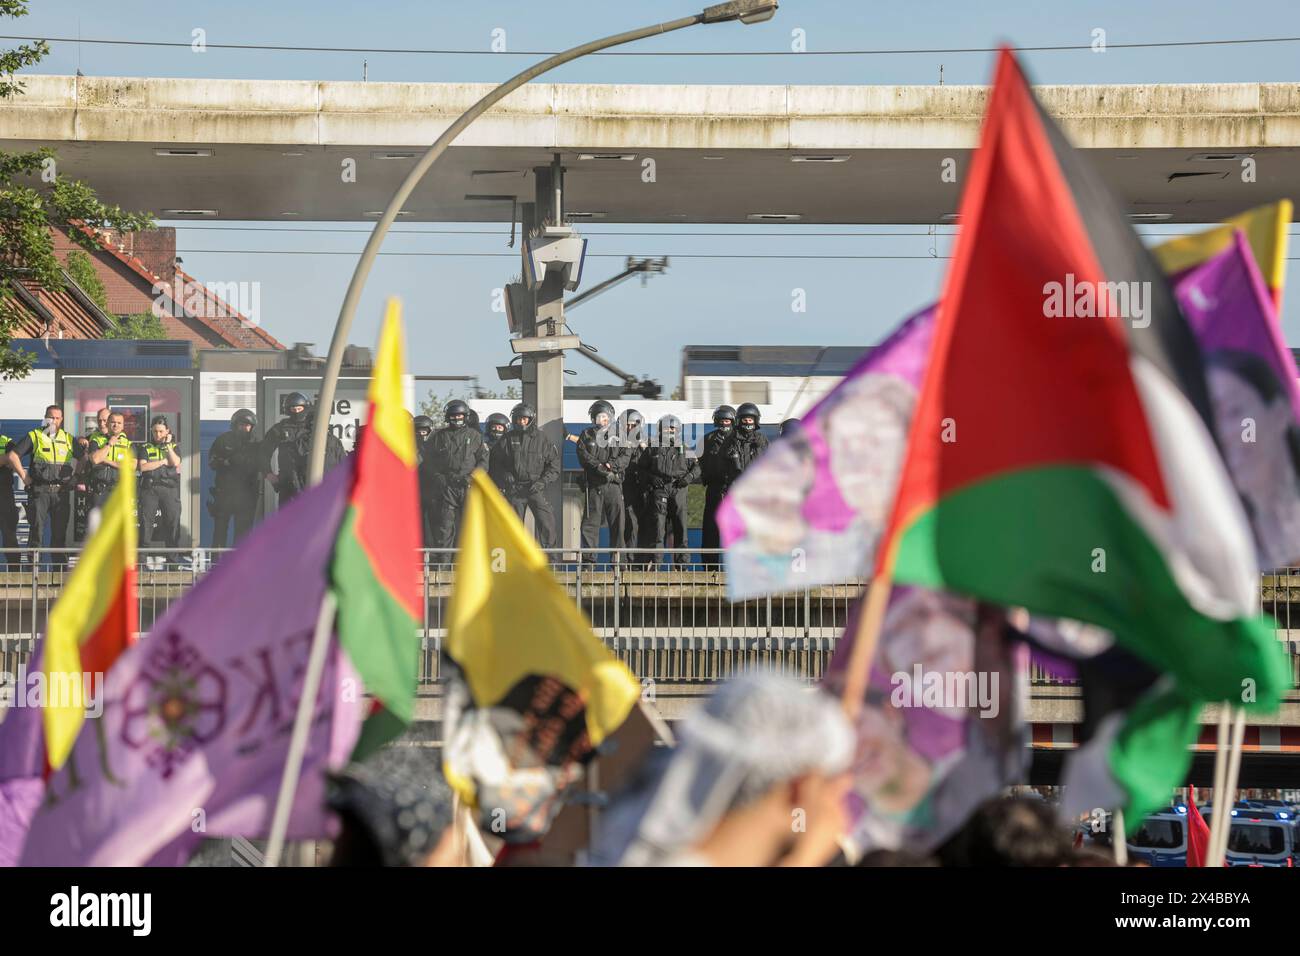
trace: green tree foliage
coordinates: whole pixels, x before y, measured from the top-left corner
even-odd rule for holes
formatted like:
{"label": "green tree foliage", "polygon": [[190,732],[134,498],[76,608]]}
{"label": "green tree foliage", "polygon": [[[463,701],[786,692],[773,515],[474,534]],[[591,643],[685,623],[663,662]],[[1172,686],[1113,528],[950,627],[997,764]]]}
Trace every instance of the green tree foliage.
{"label": "green tree foliage", "polygon": [[106,289],[94,266],[94,261],[88,253],[80,250],[72,250],[67,254],[66,265],[68,274],[81,290],[102,310],[107,312],[108,308]]}
{"label": "green tree foliage", "polygon": [[167,339],[167,335],[160,318],[149,312],[144,312],[118,318],[116,328],[106,331],[103,337],[107,339],[119,339],[136,340],[147,339],[152,340]]}
{"label": "green tree foliage", "polygon": [[521,397],[519,388],[512,385],[502,391],[480,389],[477,395],[461,394],[451,391],[441,395],[431,392],[419,403],[419,409],[416,414],[428,416],[436,422],[441,422],[443,418],[443,410],[447,403],[457,398],[467,401],[481,399],[503,399],[519,401]]}
{"label": "green tree foliage", "polygon": [[[65,228],[73,241],[90,251],[98,247],[93,237],[84,234],[76,225],[129,232],[153,227],[152,215],[126,212],[119,207],[102,203],[87,184],[59,176],[55,151],[47,148],[21,153],[0,151],[0,378],[21,379],[29,373],[34,355],[10,347],[14,333],[25,314],[16,302],[13,290],[19,278],[33,280],[45,290],[56,291],[64,289],[62,267],[55,253],[51,225]],[[50,52],[44,40],[0,53],[0,102],[24,93],[24,82],[14,74],[37,63]],[[0,17],[16,18],[27,14],[28,0],[0,0]]]}

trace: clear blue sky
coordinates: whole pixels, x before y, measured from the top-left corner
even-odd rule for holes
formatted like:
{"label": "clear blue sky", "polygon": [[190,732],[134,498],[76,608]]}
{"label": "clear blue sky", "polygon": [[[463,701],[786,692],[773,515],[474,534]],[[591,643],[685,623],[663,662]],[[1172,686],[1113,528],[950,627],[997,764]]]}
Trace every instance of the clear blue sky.
{"label": "clear blue sky", "polygon": [[[681,346],[688,343],[863,344],[874,342],[904,313],[934,298],[942,278],[940,261],[731,260],[679,260],[644,289],[632,282],[574,313],[573,325],[612,359],[671,388],[678,383]],[[692,0],[649,3],[423,0],[301,0],[145,3],[140,0],[36,0],[28,18],[0,23],[8,34],[189,42],[193,28],[204,28],[208,42],[489,50],[493,29],[504,29],[509,50],[553,51],[590,38],[693,12]],[[700,27],[640,44],[637,50],[790,50],[792,30],[804,30],[808,50],[988,47],[1005,40],[1020,46],[1088,44],[1095,28],[1105,29],[1108,44],[1300,35],[1300,6],[1293,0],[1253,0],[1248,6],[1203,0],[1071,3],[1031,0],[991,3],[921,0],[885,4],[865,0],[784,0],[776,19],[764,25]],[[370,279],[353,340],[370,345],[376,335],[381,296],[398,293],[409,303],[413,371],[434,374],[480,374],[486,387],[497,386],[492,367],[509,359],[502,316],[491,312],[488,290],[507,281],[513,265],[504,259],[381,258]],[[35,73],[237,78],[360,79],[364,59],[372,81],[500,81],[530,62],[521,56],[466,56],[168,49],[57,43]],[[342,256],[199,254],[197,249],[361,250],[365,235],[210,232],[182,226],[177,239],[188,271],[206,281],[261,281],[263,321],[281,341],[314,341],[323,352],[350,272],[350,260]],[[940,55],[586,58],[547,77],[557,82],[833,84],[936,83],[941,63],[946,84],[985,83],[990,72],[990,54]],[[1023,59],[1036,83],[1300,81],[1300,42],[1262,45],[1027,53]],[[599,237],[623,226],[587,227],[592,252],[645,255],[751,251],[772,254],[927,254],[932,240],[916,235],[869,238],[774,237],[739,227],[727,238],[690,238],[681,226],[647,227],[676,233],[669,237]],[[396,251],[504,251],[497,236],[391,236],[385,248]],[[1293,294],[1283,322],[1291,342],[1300,342],[1300,308]],[[573,383],[607,381],[597,368],[575,358]],[[592,284],[617,269],[613,259],[590,263],[584,279]],[[796,317],[790,311],[791,289],[807,289],[808,311]]]}

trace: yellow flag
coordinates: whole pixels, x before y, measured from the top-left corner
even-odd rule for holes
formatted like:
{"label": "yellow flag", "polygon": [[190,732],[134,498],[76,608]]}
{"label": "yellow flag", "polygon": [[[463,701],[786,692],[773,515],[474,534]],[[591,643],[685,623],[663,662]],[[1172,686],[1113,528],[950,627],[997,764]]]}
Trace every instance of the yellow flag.
{"label": "yellow flag", "polygon": [[1164,272],[1172,276],[1201,264],[1227,249],[1232,241],[1234,231],[1239,229],[1244,233],[1275,304],[1280,312],[1282,290],[1285,282],[1288,229],[1292,216],[1291,200],[1282,200],[1273,204],[1257,207],[1226,220],[1220,225],[1202,232],[1176,238],[1154,247],[1152,251]]}
{"label": "yellow flag", "polygon": [[584,703],[589,742],[594,747],[622,724],[639,697],[641,687],[626,666],[616,659],[593,634],[586,619],[556,581],[545,556],[508,503],[483,471],[474,472],[467,495],[455,571],[455,583],[448,607],[446,652],[463,670],[476,707],[489,707],[501,701],[516,684],[530,675],[551,676],[568,686]]}
{"label": "yellow flag", "polygon": [[137,639],[136,551],[137,544],[135,459],[129,453],[119,469],[118,484],[102,507],[100,524],[86,543],[78,561],[49,615],[42,651],[42,667],[46,679],[47,699],[43,715],[48,760],[52,769],[59,769],[69,756],[84,721],[88,693],[102,689],[103,678],[115,659]]}

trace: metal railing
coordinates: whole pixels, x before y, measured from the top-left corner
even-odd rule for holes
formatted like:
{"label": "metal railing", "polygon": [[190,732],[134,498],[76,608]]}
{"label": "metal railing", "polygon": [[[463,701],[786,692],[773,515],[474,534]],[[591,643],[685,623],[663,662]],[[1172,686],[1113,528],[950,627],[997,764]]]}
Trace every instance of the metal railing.
{"label": "metal railing", "polygon": [[[756,667],[815,682],[824,674],[864,583],[860,580],[808,587],[734,603],[728,601],[720,551],[691,550],[650,553],[637,549],[553,549],[547,552],[556,580],[587,618],[595,634],[639,679],[672,682],[712,682]],[[0,549],[0,620],[0,671],[12,673],[27,659],[78,557],[75,549],[45,550],[35,565],[25,552]],[[137,571],[139,626],[143,634],[227,552],[221,549],[142,549]],[[422,612],[420,682],[433,684],[441,678],[440,658],[448,604],[455,576],[455,550],[421,551]],[[1300,686],[1300,569],[1285,569],[1262,576],[1261,599],[1291,653],[1293,685]],[[1028,675],[1032,684],[1072,684],[1033,664]],[[1294,603],[1297,629],[1291,630]]]}

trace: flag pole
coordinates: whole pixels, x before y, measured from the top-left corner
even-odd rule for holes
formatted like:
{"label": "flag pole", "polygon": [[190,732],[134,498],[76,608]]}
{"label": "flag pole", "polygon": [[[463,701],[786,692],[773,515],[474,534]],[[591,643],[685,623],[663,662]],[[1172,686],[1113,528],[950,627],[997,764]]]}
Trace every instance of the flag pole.
{"label": "flag pole", "polygon": [[334,626],[336,603],[333,592],[327,587],[323,596],[313,637],[302,693],[294,723],[291,740],[273,816],[269,840],[264,863],[265,867],[278,867],[282,852],[290,814],[299,779],[312,717],[318,695],[331,633]]}
{"label": "flag pole", "polygon": [[1226,811],[1223,815],[1224,823],[1221,829],[1216,853],[1217,867],[1226,865],[1226,852],[1231,826],[1231,811],[1234,804],[1244,739],[1244,730],[1245,712],[1243,708],[1235,708],[1233,718],[1231,744],[1229,750],[1225,783]]}
{"label": "flag pole", "polygon": [[1213,786],[1215,812],[1211,824],[1211,832],[1208,845],[1206,867],[1214,867],[1219,865],[1215,852],[1224,814],[1219,812],[1222,808],[1222,794],[1225,786],[1227,757],[1226,747],[1229,734],[1229,707],[1225,701],[1220,706],[1220,711],[1216,738]]}
{"label": "flag pole", "polygon": [[862,708],[869,680],[870,669],[892,585],[888,571],[882,571],[872,578],[866,597],[866,602],[856,630],[847,667],[842,699],[842,705],[850,721],[855,720]]}
{"label": "flag pole", "polygon": [[1112,819],[1112,842],[1115,866],[1120,867],[1127,867],[1128,863],[1126,836],[1126,832],[1122,807],[1116,807],[1113,812]]}

